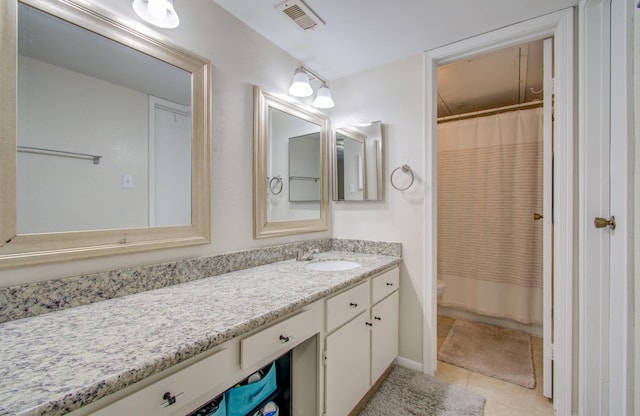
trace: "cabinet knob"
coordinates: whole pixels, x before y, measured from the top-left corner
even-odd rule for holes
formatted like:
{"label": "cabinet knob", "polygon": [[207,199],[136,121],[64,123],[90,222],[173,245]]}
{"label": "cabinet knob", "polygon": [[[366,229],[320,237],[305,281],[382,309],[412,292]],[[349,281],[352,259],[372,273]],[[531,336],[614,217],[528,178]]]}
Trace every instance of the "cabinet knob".
{"label": "cabinet knob", "polygon": [[374,319],[380,321],[381,321],[381,317],[377,316],[375,316]]}
{"label": "cabinet knob", "polygon": [[358,306],[358,304],[356,303],[350,302],[349,305],[351,308],[357,308]]}
{"label": "cabinet knob", "polygon": [[171,392],[167,392],[163,395],[163,399],[167,402],[166,406],[170,406],[176,403],[177,400],[175,395],[172,395]]}
{"label": "cabinet knob", "polygon": [[280,334],[279,339],[281,343],[286,343],[290,341],[293,337],[292,335],[287,336],[283,335],[281,335]]}
{"label": "cabinet knob", "polygon": [[393,286],[393,283],[391,283],[387,282],[386,285],[387,286]]}
{"label": "cabinet knob", "polygon": [[365,322],[366,325],[371,327],[374,325],[370,322]]}

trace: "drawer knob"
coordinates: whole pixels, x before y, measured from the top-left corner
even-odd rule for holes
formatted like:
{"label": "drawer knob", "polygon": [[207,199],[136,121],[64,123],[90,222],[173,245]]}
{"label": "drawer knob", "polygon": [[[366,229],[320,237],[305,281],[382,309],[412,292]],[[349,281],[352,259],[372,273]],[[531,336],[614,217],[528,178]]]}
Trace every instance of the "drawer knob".
{"label": "drawer knob", "polygon": [[367,326],[371,327],[374,325],[370,322],[365,322],[365,323]]}
{"label": "drawer knob", "polygon": [[286,343],[290,341],[293,337],[292,335],[287,336],[283,335],[281,335],[280,334],[279,339],[281,343]]}
{"label": "drawer knob", "polygon": [[356,303],[350,302],[349,305],[351,308],[357,308],[358,306],[358,304]]}
{"label": "drawer knob", "polygon": [[386,285],[387,286],[393,286],[393,283],[391,283],[387,282]]}
{"label": "drawer knob", "polygon": [[165,406],[170,406],[176,403],[177,400],[175,395],[172,395],[171,392],[167,392],[163,395],[163,399],[167,402],[167,405]]}

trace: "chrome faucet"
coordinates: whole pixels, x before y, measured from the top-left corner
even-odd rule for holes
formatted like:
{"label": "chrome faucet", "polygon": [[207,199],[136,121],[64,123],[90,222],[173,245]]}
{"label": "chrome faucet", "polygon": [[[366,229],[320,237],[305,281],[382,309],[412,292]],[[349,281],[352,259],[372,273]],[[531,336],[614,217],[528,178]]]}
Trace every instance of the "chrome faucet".
{"label": "chrome faucet", "polygon": [[319,249],[313,246],[306,252],[305,253],[302,249],[298,251],[296,259],[298,261],[309,261],[313,259],[314,254],[315,254],[319,253]]}

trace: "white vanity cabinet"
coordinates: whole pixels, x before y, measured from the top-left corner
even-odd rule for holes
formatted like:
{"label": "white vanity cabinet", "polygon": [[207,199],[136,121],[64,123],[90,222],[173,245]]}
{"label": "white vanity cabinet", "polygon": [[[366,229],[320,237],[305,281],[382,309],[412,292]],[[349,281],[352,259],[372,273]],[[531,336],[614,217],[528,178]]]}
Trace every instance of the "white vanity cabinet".
{"label": "white vanity cabinet", "polygon": [[[399,269],[396,267],[338,295],[327,300],[326,305],[326,321],[327,335],[325,341],[324,361],[325,367],[325,416],[345,416],[352,410],[398,355],[398,343]],[[346,313],[360,308],[358,314],[353,318],[353,313]],[[367,296],[362,299],[362,292]]]}
{"label": "white vanity cabinet", "polygon": [[313,416],[317,414],[317,384],[318,375],[317,334],[322,333],[324,321],[322,299],[268,326],[259,328],[244,336],[232,339],[215,348],[215,352],[202,359],[196,357],[129,387],[116,394],[74,412],[73,416],[80,416],[89,414],[103,416],[140,415],[181,416],[188,414],[221,394],[237,383],[284,354],[291,351],[290,383],[310,387],[297,389],[295,397],[291,397],[291,404],[296,410],[296,414]]}
{"label": "white vanity cabinet", "polygon": [[394,293],[376,305],[371,308],[371,321],[373,325],[371,333],[371,384],[375,383],[398,355],[398,328],[399,294],[396,290]]}
{"label": "white vanity cabinet", "polygon": [[369,322],[373,323],[371,337],[371,384],[375,383],[398,355],[399,321],[399,272],[397,268],[372,278],[372,304]]}
{"label": "white vanity cabinet", "polygon": [[273,321],[243,333],[207,351],[80,408],[72,412],[73,416],[97,415],[112,416],[127,414],[174,416],[184,416],[227,394],[231,388],[276,360],[282,368],[289,368],[289,384],[279,379],[279,389],[272,394],[290,397],[291,412],[297,416],[345,416],[352,410],[398,355],[398,308],[399,268],[394,268],[368,278],[328,298],[322,298]]}
{"label": "white vanity cabinet", "polygon": [[[325,338],[325,349],[324,353],[325,369],[325,414],[330,415],[346,415],[367,391],[370,385],[370,336],[369,301],[370,285],[368,281],[327,300],[326,306],[327,324],[328,329],[344,324]],[[358,313],[353,319],[354,311]]]}

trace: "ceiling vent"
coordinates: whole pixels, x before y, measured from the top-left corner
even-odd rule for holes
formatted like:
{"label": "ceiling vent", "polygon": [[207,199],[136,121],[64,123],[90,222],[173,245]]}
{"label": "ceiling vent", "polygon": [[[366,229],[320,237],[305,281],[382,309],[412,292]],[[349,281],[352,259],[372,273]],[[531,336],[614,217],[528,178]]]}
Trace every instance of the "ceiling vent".
{"label": "ceiling vent", "polygon": [[301,0],[293,0],[289,1],[286,1],[275,7],[286,16],[290,20],[297,24],[302,30],[310,30],[314,29],[318,26],[324,26],[324,21],[319,17]]}

